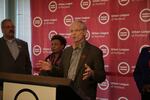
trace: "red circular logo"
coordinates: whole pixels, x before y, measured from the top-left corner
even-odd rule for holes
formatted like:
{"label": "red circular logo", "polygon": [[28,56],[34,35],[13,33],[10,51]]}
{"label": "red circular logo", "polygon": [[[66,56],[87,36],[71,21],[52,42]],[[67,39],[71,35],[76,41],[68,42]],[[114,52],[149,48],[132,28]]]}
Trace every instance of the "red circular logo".
{"label": "red circular logo", "polygon": [[73,21],[73,16],[71,15],[66,15],[64,18],[64,23],[66,26],[70,26],[74,20]]}
{"label": "red circular logo", "polygon": [[119,73],[123,75],[128,74],[130,70],[129,64],[125,62],[121,62],[120,64],[119,62],[118,69]]}
{"label": "red circular logo", "polygon": [[57,9],[57,3],[55,1],[51,1],[48,6],[49,11],[51,12],[55,12]]}
{"label": "red circular logo", "polygon": [[33,20],[33,25],[36,27],[40,27],[42,24],[42,19],[39,17],[35,17]]}
{"label": "red circular logo", "polygon": [[99,47],[103,52],[103,57],[104,57],[108,56],[109,52],[109,50],[108,46],[104,45],[102,45]]}
{"label": "red circular logo", "polygon": [[121,6],[125,6],[131,1],[129,0],[118,0],[118,1]]}
{"label": "red circular logo", "polygon": [[91,5],[91,0],[81,0],[80,5],[82,9],[88,9]]}
{"label": "red circular logo", "polygon": [[100,13],[99,17],[99,21],[101,24],[105,24],[108,23],[110,18],[108,13],[107,12],[104,12]]}
{"label": "red circular logo", "polygon": [[146,22],[150,22],[150,9],[148,8],[144,9],[140,12],[140,17],[141,21]]}
{"label": "red circular logo", "polygon": [[37,56],[41,54],[41,47],[39,45],[35,45],[33,48],[33,53],[36,57]]}
{"label": "red circular logo", "polygon": [[109,86],[109,82],[106,78],[106,80],[100,84],[98,84],[98,87],[102,90],[107,90]]}
{"label": "red circular logo", "polygon": [[57,32],[53,30],[49,32],[48,37],[50,41],[52,37],[57,34]]}
{"label": "red circular logo", "polygon": [[122,28],[118,30],[118,38],[121,40],[127,40],[129,38],[130,34],[129,30],[126,28]]}

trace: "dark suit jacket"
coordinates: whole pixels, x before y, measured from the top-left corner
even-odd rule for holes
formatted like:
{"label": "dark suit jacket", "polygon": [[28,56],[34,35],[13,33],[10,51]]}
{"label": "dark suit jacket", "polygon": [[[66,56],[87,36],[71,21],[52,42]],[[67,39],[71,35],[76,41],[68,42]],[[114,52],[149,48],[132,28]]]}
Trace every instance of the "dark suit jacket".
{"label": "dark suit jacket", "polygon": [[54,59],[53,57],[56,55],[53,53],[51,54],[46,57],[45,60],[46,62],[48,60],[52,62],[52,66],[53,66],[51,71],[41,71],[39,74],[39,75],[44,76],[48,76],[59,77],[63,77],[63,74],[61,73],[60,72],[61,69],[59,65],[61,60],[62,52],[63,52],[62,50],[59,54],[59,55],[56,61],[54,62],[53,58]]}
{"label": "dark suit jacket", "polygon": [[19,54],[16,60],[15,60],[11,54],[11,52],[10,52],[5,40],[4,40],[3,36],[1,39],[0,37],[0,72],[8,72],[12,73],[27,74],[31,74],[31,68],[32,70],[30,59],[28,50],[28,46],[27,43],[21,40],[17,39],[16,40],[19,50]]}
{"label": "dark suit jacket", "polygon": [[140,92],[142,92],[142,88],[144,84],[150,84],[150,47],[146,47],[144,48],[143,48],[140,54],[136,64],[136,67],[133,74],[134,74],[134,78],[138,88]]}
{"label": "dark suit jacket", "polygon": [[[75,79],[73,83],[73,87],[78,94],[84,99],[82,100],[95,100],[96,98],[97,83],[99,82],[100,83],[104,81],[106,76],[105,74],[104,67],[104,63],[102,51],[98,48],[92,45],[87,42],[86,42],[81,55],[79,63],[77,68],[76,75]],[[67,77],[68,73],[69,65],[70,67],[70,60],[72,55],[73,49],[72,47],[69,47],[64,50],[61,61],[61,65],[63,69],[64,73],[64,77]],[[85,67],[84,69],[84,66],[85,64],[89,65],[94,71],[94,77],[88,78],[90,79],[82,80],[82,79]]]}

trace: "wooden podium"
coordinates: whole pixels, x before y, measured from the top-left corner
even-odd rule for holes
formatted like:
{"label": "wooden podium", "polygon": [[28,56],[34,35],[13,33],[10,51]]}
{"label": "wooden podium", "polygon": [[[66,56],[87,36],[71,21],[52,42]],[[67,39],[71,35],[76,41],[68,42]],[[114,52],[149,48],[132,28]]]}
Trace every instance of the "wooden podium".
{"label": "wooden podium", "polygon": [[[35,98],[35,100],[42,100],[39,98],[45,98],[44,94],[45,95],[51,98],[53,94],[53,99],[53,100],[73,100],[71,99],[77,100],[81,100],[81,98],[75,93],[71,87],[71,80],[64,78],[40,76],[27,75],[19,74],[6,73],[0,72],[0,81],[1,97],[3,92],[3,99],[4,100],[5,100],[4,98],[7,98],[12,96],[12,93],[15,97],[12,98],[16,98],[13,100],[18,100],[20,99],[15,99],[19,96],[22,98],[23,98],[22,94],[23,94],[27,97],[26,95],[33,95]],[[30,92],[30,94],[28,93],[26,92]],[[52,100],[52,99],[48,99],[48,100]],[[13,92],[15,91],[16,93]],[[2,96],[0,99],[1,100]],[[26,98],[25,100],[27,100]],[[45,89],[47,90],[44,90]],[[49,92],[46,92],[47,91]],[[47,93],[44,93],[45,92]]]}

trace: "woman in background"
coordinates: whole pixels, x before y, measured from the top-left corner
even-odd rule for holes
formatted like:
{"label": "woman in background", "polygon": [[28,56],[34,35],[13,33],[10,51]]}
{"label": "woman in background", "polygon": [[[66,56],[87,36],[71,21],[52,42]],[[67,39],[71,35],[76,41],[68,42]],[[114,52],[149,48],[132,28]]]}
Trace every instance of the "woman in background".
{"label": "woman in background", "polygon": [[[59,69],[61,70],[58,65],[59,65],[62,53],[64,48],[65,48],[66,44],[67,43],[65,38],[63,36],[59,35],[54,35],[51,39],[51,47],[52,53],[45,58],[45,60],[39,60],[37,64],[36,65],[37,69],[38,67],[40,71],[40,75],[47,76],[55,76],[59,77],[57,76],[62,76],[62,74],[58,74]],[[53,67],[50,67],[51,66]]]}

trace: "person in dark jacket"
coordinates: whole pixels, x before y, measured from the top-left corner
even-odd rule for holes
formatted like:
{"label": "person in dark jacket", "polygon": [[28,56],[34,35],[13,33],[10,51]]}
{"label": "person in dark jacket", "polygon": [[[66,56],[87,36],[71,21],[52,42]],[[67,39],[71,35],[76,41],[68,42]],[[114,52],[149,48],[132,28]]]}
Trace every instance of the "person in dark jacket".
{"label": "person in dark jacket", "polygon": [[[75,20],[71,25],[69,29],[70,30],[70,34],[72,41],[72,45],[64,49],[60,63],[59,67],[62,68],[57,72],[60,74],[61,74],[66,78],[72,80],[72,87],[75,92],[81,97],[81,100],[96,100],[96,97],[97,83],[100,83],[104,81],[106,77],[106,74],[104,69],[104,65],[103,54],[101,50],[97,47],[89,43],[86,39],[87,28],[85,24],[81,21]],[[52,68],[47,69],[50,70],[53,68],[50,66],[48,66]]]}
{"label": "person in dark jacket", "polygon": [[137,87],[139,91],[141,94],[141,100],[150,100],[150,47],[144,47],[141,51],[141,52],[138,58],[135,69],[133,74],[134,76],[135,81],[137,85]]}
{"label": "person in dark jacket", "polygon": [[32,69],[29,53],[28,49],[28,45],[27,42],[24,41],[16,38],[15,35],[15,27],[11,19],[4,19],[1,23],[1,28],[3,35],[0,39],[0,72],[16,73],[21,74],[32,74]]}
{"label": "person in dark jacket", "polygon": [[[58,74],[57,70],[58,72],[60,68],[59,66],[62,54],[67,42],[66,41],[66,40],[63,36],[59,35],[54,35],[51,39],[51,49],[52,53],[49,54],[45,59],[46,60],[39,60],[37,64],[36,63],[37,67],[36,65],[37,68],[42,68],[39,70],[41,70],[39,74],[39,75],[46,76],[53,76],[57,77],[62,76],[62,74]],[[51,66],[53,67],[50,67]],[[50,69],[51,68],[53,69]]]}

